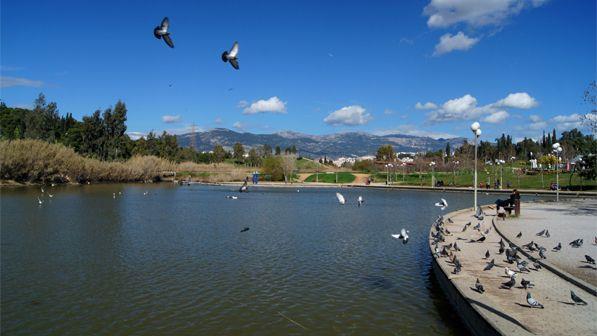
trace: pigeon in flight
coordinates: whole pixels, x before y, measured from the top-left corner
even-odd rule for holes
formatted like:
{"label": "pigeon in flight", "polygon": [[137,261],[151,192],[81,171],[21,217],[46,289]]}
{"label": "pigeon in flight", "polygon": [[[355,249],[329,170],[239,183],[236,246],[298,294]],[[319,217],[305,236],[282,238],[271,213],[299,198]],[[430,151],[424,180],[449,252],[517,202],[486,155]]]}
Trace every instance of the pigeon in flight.
{"label": "pigeon in flight", "polygon": [[230,51],[225,51],[223,52],[221,57],[223,62],[230,62],[230,63],[237,71],[239,68],[238,59],[237,57],[239,49],[239,43],[235,41]]}
{"label": "pigeon in flight", "polygon": [[535,299],[532,297],[530,292],[527,292],[527,297],[526,295],[527,302],[531,308],[544,308],[544,306]]}
{"label": "pigeon in flight", "polygon": [[480,293],[484,293],[484,288],[482,284],[480,282],[478,278],[477,277],[475,285],[475,289]]}
{"label": "pigeon in flight", "polygon": [[521,238],[522,236],[522,232],[519,232],[516,236],[516,238]]}
{"label": "pigeon in flight", "polygon": [[575,304],[582,305],[587,305],[587,302],[586,302],[579,297],[572,291],[570,292],[571,298]]}
{"label": "pigeon in flight", "polygon": [[246,227],[244,228],[239,232],[244,232],[249,231],[249,227]]}
{"label": "pigeon in flight", "polygon": [[583,245],[583,239],[579,239],[581,238],[577,239],[569,243],[569,245],[575,248],[579,248],[580,247]]}
{"label": "pigeon in flight", "polygon": [[557,246],[552,249],[552,251],[556,251],[554,252],[560,251],[562,247],[561,242],[559,242]]}
{"label": "pigeon in flight", "polygon": [[403,240],[403,244],[406,244],[408,241],[409,237],[408,235],[409,231],[402,228],[400,234],[392,234],[391,236],[396,239],[401,239]]}
{"label": "pigeon in flight", "polygon": [[160,25],[154,28],[154,36],[158,39],[162,39],[162,37],[164,41],[170,48],[174,48],[174,45],[170,37],[170,33],[168,32],[169,24],[169,20],[166,16],[162,21]]}
{"label": "pigeon in flight", "polygon": [[596,263],[595,259],[588,255],[585,255],[586,262],[591,264],[595,265]]}
{"label": "pigeon in flight", "polygon": [[336,193],[336,196],[340,204],[343,204],[341,205],[345,204],[345,199],[343,195],[339,193]]}
{"label": "pigeon in flight", "polygon": [[357,200],[358,206],[360,207],[364,202],[363,197],[361,196],[359,196]]}
{"label": "pigeon in flight", "polygon": [[441,210],[445,210],[445,209],[448,205],[447,201],[443,198],[442,197],[440,202],[436,202],[435,205],[436,207],[440,207]]}

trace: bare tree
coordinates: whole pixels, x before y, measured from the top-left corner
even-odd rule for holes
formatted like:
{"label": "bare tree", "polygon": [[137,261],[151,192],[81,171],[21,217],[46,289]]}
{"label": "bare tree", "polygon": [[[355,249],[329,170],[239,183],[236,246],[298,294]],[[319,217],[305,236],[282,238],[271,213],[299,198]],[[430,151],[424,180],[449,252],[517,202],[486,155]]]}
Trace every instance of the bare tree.
{"label": "bare tree", "polygon": [[284,176],[285,182],[285,184],[289,182],[295,169],[296,169],[296,158],[297,158],[295,154],[286,154],[281,156],[281,164]]}
{"label": "bare tree", "polygon": [[595,81],[592,81],[584,92],[583,96],[583,100],[591,107],[589,113],[582,115],[581,118],[582,123],[588,127],[591,131],[594,137],[597,132],[597,101],[596,97],[597,85]]}

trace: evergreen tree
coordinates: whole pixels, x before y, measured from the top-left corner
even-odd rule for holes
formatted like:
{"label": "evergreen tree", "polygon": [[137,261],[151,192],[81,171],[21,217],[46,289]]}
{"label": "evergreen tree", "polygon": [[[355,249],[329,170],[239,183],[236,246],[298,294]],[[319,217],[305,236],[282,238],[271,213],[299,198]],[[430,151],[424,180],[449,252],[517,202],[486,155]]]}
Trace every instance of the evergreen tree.
{"label": "evergreen tree", "polygon": [[279,146],[276,146],[275,149],[275,155],[279,155],[281,154],[281,150]]}

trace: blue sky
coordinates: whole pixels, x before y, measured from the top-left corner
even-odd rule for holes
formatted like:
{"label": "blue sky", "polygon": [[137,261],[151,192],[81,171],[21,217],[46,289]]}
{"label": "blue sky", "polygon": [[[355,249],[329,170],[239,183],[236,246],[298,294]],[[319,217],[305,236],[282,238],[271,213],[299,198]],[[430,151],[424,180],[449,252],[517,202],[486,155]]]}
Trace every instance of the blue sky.
{"label": "blue sky", "polygon": [[[468,124],[480,120],[485,137],[491,139],[505,131],[517,137],[535,137],[557,125],[558,132],[578,125],[577,117],[590,109],[582,100],[582,92],[596,76],[596,1],[538,0],[456,0],[394,1],[204,1],[1,1],[1,98],[10,106],[29,106],[40,91],[58,104],[61,113],[71,112],[76,118],[110,106],[121,98],[128,106],[128,131],[134,134],[165,130],[181,134],[194,122],[199,129],[223,127],[263,134],[286,130],[315,134],[355,131],[441,136],[469,136]],[[174,50],[153,37],[152,31],[165,15],[169,17]],[[235,41],[240,41],[239,72],[222,62],[219,55]]]}

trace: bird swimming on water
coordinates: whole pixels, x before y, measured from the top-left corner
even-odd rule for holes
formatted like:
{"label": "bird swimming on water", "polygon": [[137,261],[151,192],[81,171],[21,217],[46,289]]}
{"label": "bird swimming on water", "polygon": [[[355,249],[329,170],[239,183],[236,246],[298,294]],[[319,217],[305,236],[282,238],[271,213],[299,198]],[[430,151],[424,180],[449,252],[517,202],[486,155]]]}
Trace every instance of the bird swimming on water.
{"label": "bird swimming on water", "polygon": [[344,203],[345,205],[345,199],[343,195],[337,192],[336,195],[337,198],[339,203],[343,205]]}
{"label": "bird swimming on water", "polygon": [[238,42],[235,41],[230,51],[224,51],[221,56],[223,62],[230,62],[231,66],[237,70],[239,69],[238,58],[239,46]]}
{"label": "bird swimming on water", "polygon": [[163,39],[166,44],[171,48],[174,48],[174,45],[170,36],[170,33],[168,32],[169,26],[169,19],[165,16],[160,25],[154,28],[154,36],[158,39]]}
{"label": "bird swimming on water", "polygon": [[357,202],[359,207],[364,203],[363,197],[362,196],[358,196]]}

